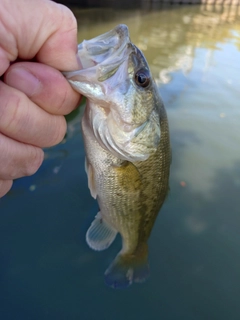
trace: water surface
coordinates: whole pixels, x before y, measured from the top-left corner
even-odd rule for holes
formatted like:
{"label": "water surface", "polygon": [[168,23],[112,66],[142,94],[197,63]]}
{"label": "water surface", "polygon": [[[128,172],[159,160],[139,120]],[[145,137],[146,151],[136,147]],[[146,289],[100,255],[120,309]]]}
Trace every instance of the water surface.
{"label": "water surface", "polygon": [[62,144],[45,151],[45,160],[38,173],[33,176],[15,181],[12,191],[0,201],[0,319],[27,319],[72,320],[79,319],[126,320],[153,319],[171,320],[240,319],[239,299],[240,295],[240,142],[240,69],[240,10],[236,7],[174,6],[170,8],[143,10],[74,10],[79,26],[79,42],[107,31],[122,22],[129,26],[132,41],[144,52],[156,79],[168,113],[173,157],[170,183],[171,191],[154,227],[149,243],[151,276],[145,284],[135,285],[125,291],[115,291],[104,286],[103,273],[118,251],[121,245],[119,238],[108,250],[98,253],[88,248],[85,242],[85,233],[98,209],[97,204],[89,194],[84,167],[84,153],[80,125],[80,119],[84,105],[68,117],[68,133]]}

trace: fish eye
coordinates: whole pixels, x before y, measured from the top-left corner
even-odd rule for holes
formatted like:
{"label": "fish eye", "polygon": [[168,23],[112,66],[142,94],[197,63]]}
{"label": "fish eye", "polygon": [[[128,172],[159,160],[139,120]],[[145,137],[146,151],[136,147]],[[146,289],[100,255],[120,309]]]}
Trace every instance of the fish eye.
{"label": "fish eye", "polygon": [[140,70],[136,72],[135,77],[135,82],[137,85],[142,87],[145,88],[149,85],[150,81],[150,77],[148,72],[146,71],[148,70]]}

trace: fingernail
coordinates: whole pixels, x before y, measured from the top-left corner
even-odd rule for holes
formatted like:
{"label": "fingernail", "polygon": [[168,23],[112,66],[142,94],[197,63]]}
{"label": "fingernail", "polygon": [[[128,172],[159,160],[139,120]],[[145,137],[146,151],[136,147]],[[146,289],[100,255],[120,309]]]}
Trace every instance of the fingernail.
{"label": "fingernail", "polygon": [[42,85],[40,81],[31,73],[25,68],[21,67],[17,67],[12,69],[7,73],[7,74],[5,78],[6,83],[11,86],[21,91],[30,97],[37,93],[41,90]]}

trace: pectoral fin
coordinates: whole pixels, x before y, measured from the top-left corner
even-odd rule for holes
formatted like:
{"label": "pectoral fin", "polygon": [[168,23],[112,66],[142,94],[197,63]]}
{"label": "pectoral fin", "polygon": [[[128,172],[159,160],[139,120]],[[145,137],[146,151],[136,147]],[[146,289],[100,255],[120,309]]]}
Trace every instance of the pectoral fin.
{"label": "pectoral fin", "polygon": [[100,211],[96,216],[94,221],[93,221],[86,234],[86,240],[88,245],[93,249],[97,251],[100,251],[105,249],[109,247],[114,240],[117,234],[117,231],[105,221],[102,217]]}
{"label": "pectoral fin", "polygon": [[90,191],[91,195],[95,200],[97,196],[97,193],[95,185],[94,175],[94,171],[92,166],[87,159],[86,157],[85,160],[85,170],[87,174],[88,178],[88,187]]}

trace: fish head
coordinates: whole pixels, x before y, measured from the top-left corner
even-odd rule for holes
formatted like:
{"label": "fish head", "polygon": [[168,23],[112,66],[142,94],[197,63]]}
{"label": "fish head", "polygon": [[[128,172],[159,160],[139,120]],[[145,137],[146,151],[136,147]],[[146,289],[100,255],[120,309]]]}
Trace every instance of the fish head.
{"label": "fish head", "polygon": [[78,55],[82,65],[82,69],[76,71],[63,73],[73,87],[73,88],[88,98],[91,109],[90,123],[93,132],[100,144],[121,159],[131,161],[146,160],[152,152],[156,151],[158,145],[160,140],[160,121],[159,102],[161,102],[156,85],[153,79],[147,62],[141,51],[131,42],[127,26],[119,24],[116,28],[91,40],[84,40],[78,47]]}

